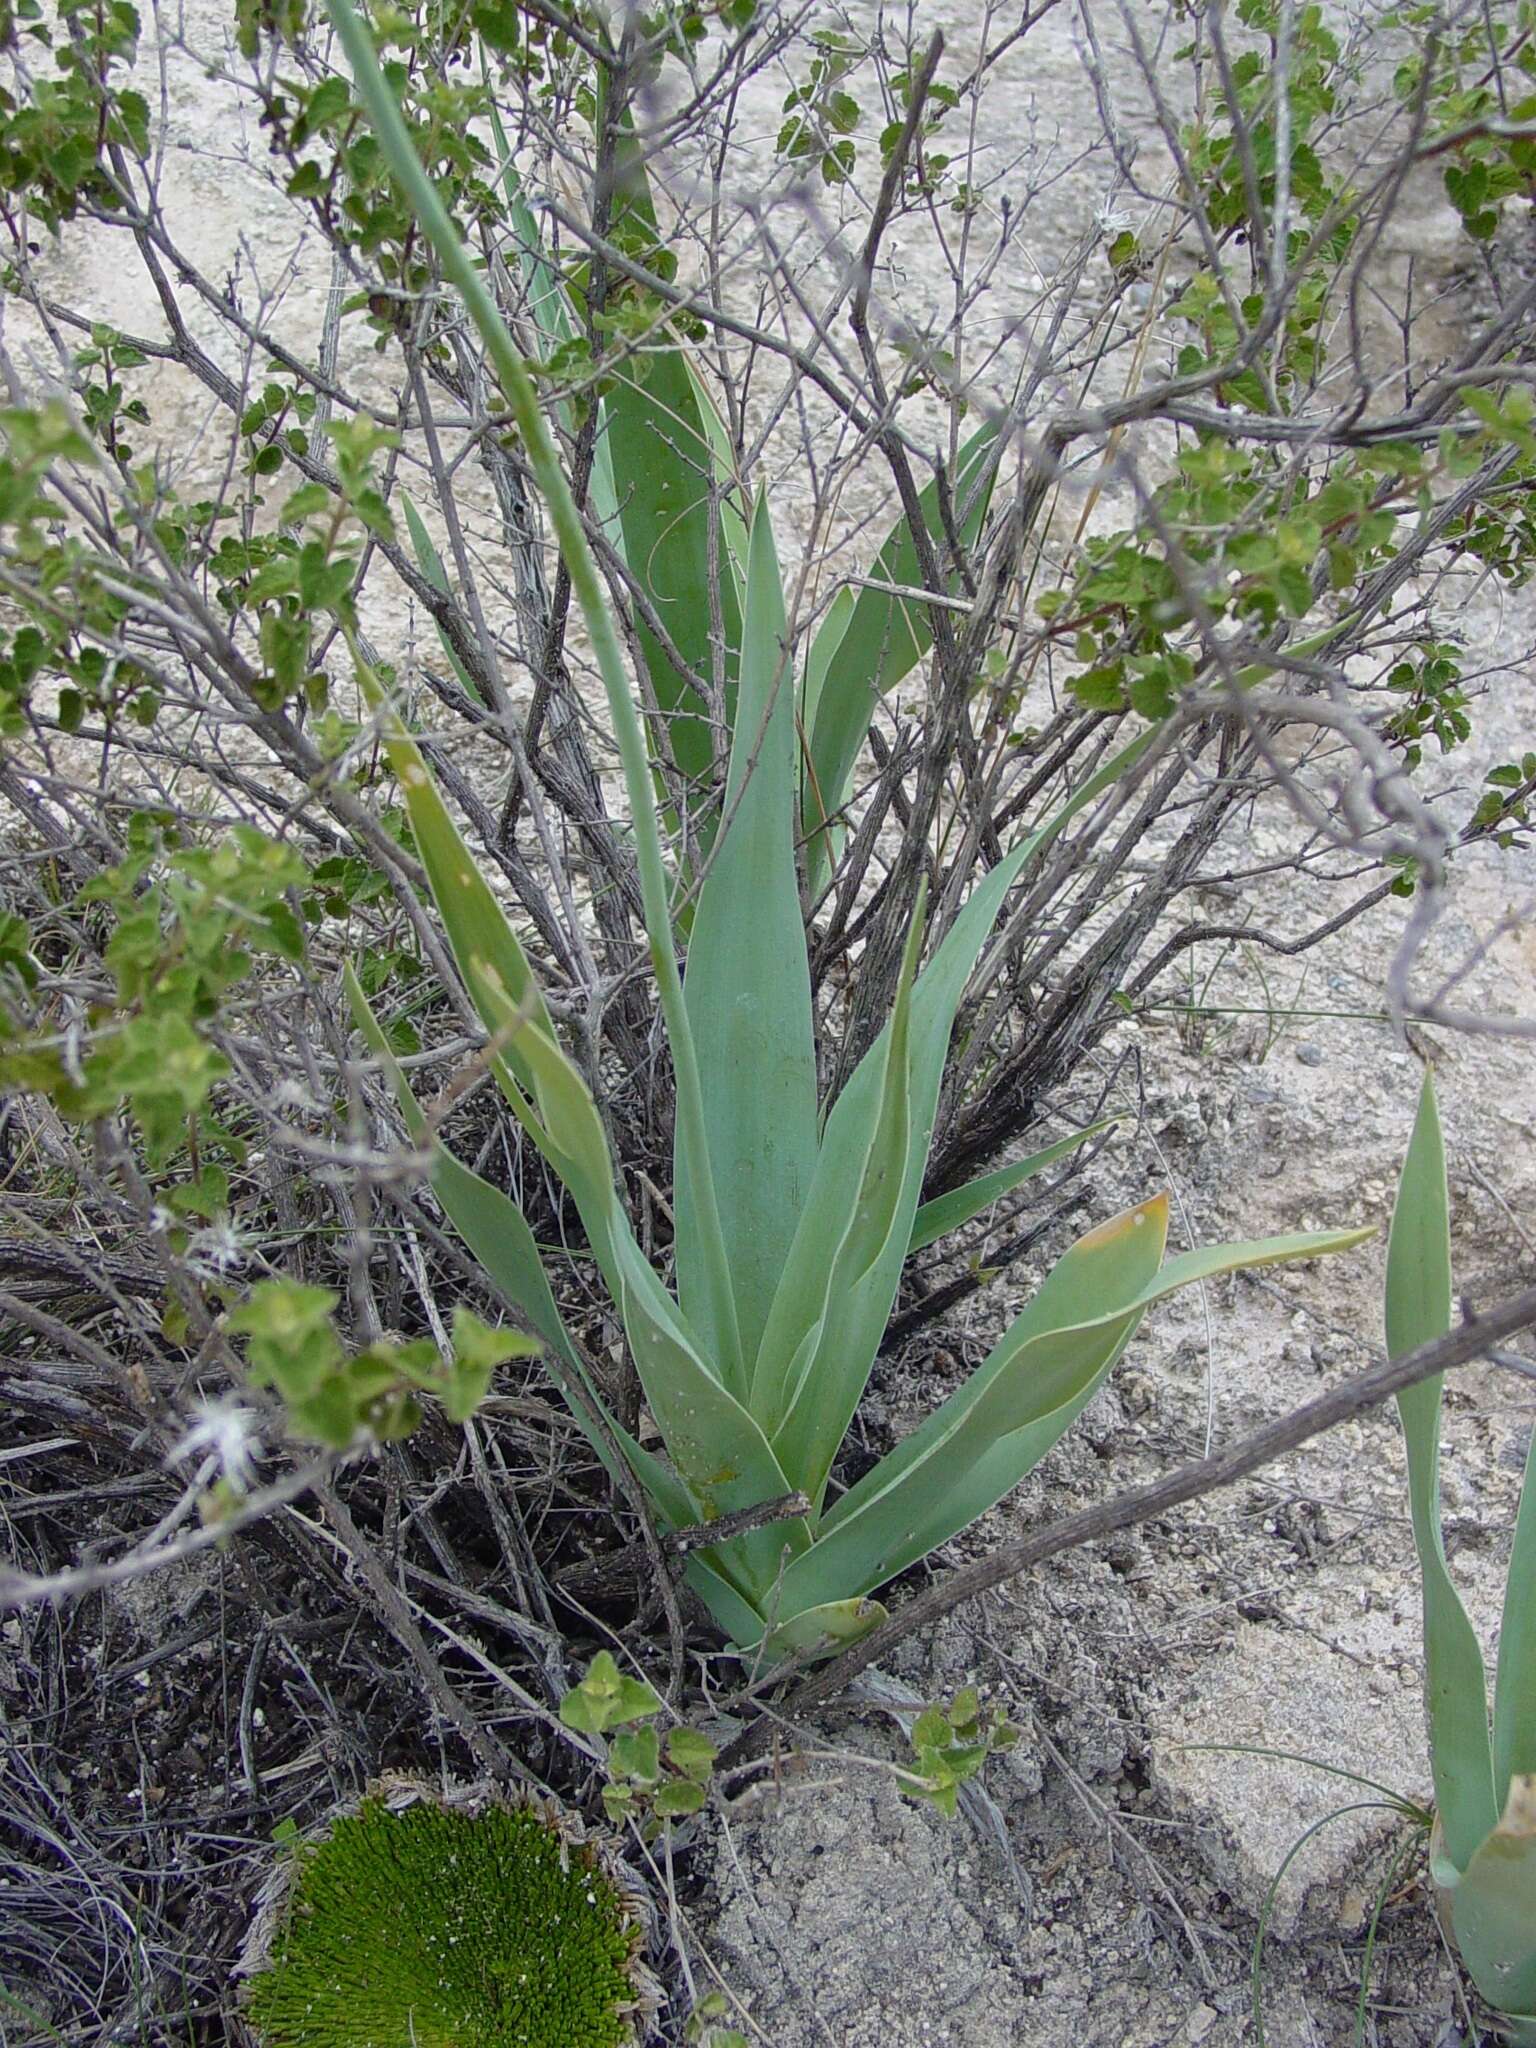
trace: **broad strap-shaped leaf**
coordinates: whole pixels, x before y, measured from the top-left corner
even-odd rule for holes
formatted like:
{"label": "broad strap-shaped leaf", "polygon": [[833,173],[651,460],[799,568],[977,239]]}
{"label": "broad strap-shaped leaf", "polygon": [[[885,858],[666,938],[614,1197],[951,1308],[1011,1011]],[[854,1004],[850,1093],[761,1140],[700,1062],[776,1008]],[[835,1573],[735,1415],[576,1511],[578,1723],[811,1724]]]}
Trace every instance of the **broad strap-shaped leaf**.
{"label": "broad strap-shaped leaf", "polygon": [[1063,1159],[1092,1138],[1116,1126],[1122,1119],[1112,1116],[1076,1132],[1023,1159],[989,1173],[921,1205],[914,1219],[908,1251],[915,1252],[958,1230],[1040,1172]]}
{"label": "broad strap-shaped leaf", "polygon": [[838,588],[826,610],[807,652],[800,689],[799,713],[806,738],[804,767],[808,782],[805,807],[822,816],[833,809],[832,798],[819,788],[808,743],[828,673],[853,617],[858,600],[852,586],[843,585]]}
{"label": "broad strap-shaped leaf", "polygon": [[[432,1130],[350,963],[343,970],[344,984],[355,1021],[390,1082],[407,1129],[414,1140],[431,1147],[431,1181],[446,1210],[492,1280],[522,1310],[534,1328],[571,1365],[579,1370],[579,1359],[557,1307],[533,1234],[515,1201],[458,1161]],[[461,1210],[471,1220],[472,1236],[460,1225],[454,1210]],[[453,1190],[453,1204],[443,1198],[443,1186]]]}
{"label": "broad strap-shaped leaf", "polygon": [[1516,1776],[1536,1777],[1536,1441],[1534,1437],[1527,1460],[1506,1583],[1495,1689],[1494,1738],[1495,1791],[1499,1801],[1507,1801]]}
{"label": "broad strap-shaped leaf", "polygon": [[[653,767],[613,620],[582,522],[522,357],[489,290],[415,149],[395,88],[383,74],[372,38],[352,0],[324,0],[380,147],[395,181],[442,265],[445,278],[458,290],[486,348],[550,515],[598,665],[628,797],[647,936],[673,1058],[678,1118],[688,1125],[696,1209],[718,1268],[726,1265],[708,1164],[697,1061],[677,966],[661,827],[654,800]],[[542,999],[535,990],[525,1003],[523,981],[496,957],[502,940],[493,932],[487,958],[522,1013],[543,1028]],[[370,703],[378,703],[381,693],[350,633],[348,644]],[[728,1295],[715,1316],[734,1348],[735,1334]],[[428,784],[423,762],[406,756],[413,784]],[[440,911],[447,922],[451,914],[434,876]],[[405,736],[397,721],[390,722],[398,743]],[[516,1114],[522,1112],[514,1089],[510,1097]]]}
{"label": "broad strap-shaped leaf", "polygon": [[1527,2048],[1536,2043],[1536,1777],[1527,1774],[1514,1777],[1499,1823],[1482,1842],[1462,1875],[1442,1895],[1458,1950],[1480,1994],[1495,2011],[1511,2019],[1508,2039]]}
{"label": "broad strap-shaped leaf", "polygon": [[893,1016],[880,1101],[861,1180],[843,1239],[830,1269],[828,1289],[817,1326],[807,1337],[785,1383],[786,1412],[774,1438],[776,1449],[818,1510],[836,1452],[853,1418],[868,1373],[855,1346],[867,1310],[864,1292],[872,1275],[892,1250],[900,1254],[906,1230],[903,1196],[910,1170],[912,1113],[910,990],[923,928],[923,894],[909,936]]}
{"label": "broad strap-shaped leaf", "polygon": [[632,1234],[616,1195],[613,1165],[601,1119],[584,1079],[553,1036],[513,1001],[502,980],[487,961],[472,956],[465,980],[492,1040],[491,1069],[517,1119],[558,1174],[574,1200],[599,1265],[616,1300],[619,1289],[615,1242]]}
{"label": "broad strap-shaped leaf", "polygon": [[809,1242],[797,1232],[766,1330],[753,1390],[753,1411],[761,1415],[795,1480],[816,1502],[819,1493],[814,1443],[838,1414],[836,1447],[864,1384],[845,1369],[850,1356],[842,1323],[850,1300],[877,1261],[895,1230],[910,1149],[911,1113],[910,1013],[913,971],[923,929],[922,900],[907,941],[892,1021],[883,1041],[872,1115],[858,1133],[846,1203],[829,1221],[830,1235],[824,1244]]}
{"label": "broad strap-shaped leaf", "polygon": [[[745,1373],[749,1376],[814,1172],[818,1146],[815,1049],[811,986],[793,843],[797,748],[782,585],[766,502],[760,497],[752,523],[737,716],[726,793],[726,829],[711,850],[688,942],[684,994],[698,1056],[708,1146]],[[680,1124],[675,1138],[678,1296],[691,1323],[721,1352],[710,1322],[709,1252],[692,1211],[686,1131]]]}
{"label": "broad strap-shaped leaf", "polygon": [[[724,571],[715,510],[714,452],[685,355],[666,328],[604,371],[610,380],[602,398],[603,433],[611,466],[624,558],[631,573],[650,599],[664,633],[688,670],[700,678],[712,675],[716,658],[711,580],[711,523],[717,524],[715,557]],[[669,656],[661,640],[642,618],[637,627],[641,651],[677,766],[712,801],[708,785],[717,751],[705,701]],[[614,209],[610,238],[661,246],[641,149],[626,127],[616,150]],[[740,618],[731,577],[724,572],[714,579],[722,633],[727,716],[733,700]]]}
{"label": "broad strap-shaped leaf", "polygon": [[[810,651],[807,666],[819,675],[805,784],[804,823],[814,881],[825,858],[825,822],[846,800],[852,773],[879,699],[896,686],[931,648],[933,641],[930,608],[919,599],[902,598],[875,587],[864,587],[846,617],[834,606]],[[975,541],[985,517],[995,476],[996,424],[988,420],[960,448],[953,482],[960,537],[968,546]],[[894,525],[876,557],[870,581],[910,589],[923,587],[916,546],[905,516]],[[919,495],[923,521],[942,559],[947,551],[936,478]],[[822,633],[833,637],[833,645],[823,657],[817,646]]]}
{"label": "broad strap-shaped leaf", "polygon": [[1090,1232],[1058,1262],[1036,1296],[965,1385],[827,1512],[812,1550],[785,1573],[785,1593],[806,1602],[866,1591],[919,1559],[984,1513],[1027,1475],[1076,1418],[1118,1359],[1148,1307],[1185,1285],[1245,1267],[1277,1263],[1350,1248],[1370,1235],[1369,1231],[1300,1234],[1197,1250],[1159,1265],[1167,1224],[1167,1199],[1160,1195]]}
{"label": "broad strap-shaped leaf", "polygon": [[[617,1304],[645,1397],[673,1465],[705,1521],[791,1491],[759,1425],[717,1375],[717,1362],[702,1349],[689,1323],[639,1249],[617,1193],[605,1133],[585,1082],[551,1037],[517,1014],[482,962],[471,962],[471,985],[494,1033],[518,1050],[531,1077],[525,1096],[501,1059],[492,1062],[513,1111],[572,1193],[601,1269]],[[810,1531],[801,1523],[776,1525],[735,1540],[723,1570],[771,1579],[784,1551],[808,1544]]]}
{"label": "broad strap-shaped leaf", "polygon": [[[687,1526],[699,1511],[670,1469],[641,1447],[609,1411],[561,1317],[534,1235],[514,1200],[462,1164],[433,1133],[350,964],[344,968],[345,985],[356,1022],[392,1084],[403,1119],[414,1140],[431,1146],[430,1183],[446,1215],[491,1282],[520,1310],[575,1377],[605,1421],[666,1526]],[[570,1400],[569,1411],[607,1470],[615,1471],[611,1443],[578,1401]]]}
{"label": "broad strap-shaped leaf", "polygon": [[[1027,1307],[964,1385],[828,1511],[818,1536],[819,1561],[802,1573],[796,1589],[805,1598],[808,1580],[844,1596],[871,1588],[900,1568],[887,1562],[951,1511],[961,1518],[912,1554],[917,1558],[983,1512],[1013,1487],[1074,1419],[1076,1397],[1089,1398],[1133,1321],[1130,1306],[1158,1272],[1166,1242],[1169,1201],[1162,1195],[1114,1218],[1077,1241],[1056,1263]],[[1055,1418],[1059,1424],[1022,1465],[1008,1439],[1028,1425],[1043,1426]],[[1038,1357],[1029,1346],[1065,1329],[1077,1330],[1078,1337],[1049,1357]],[[1113,1328],[1097,1326],[1119,1309]],[[834,1532],[846,1524],[850,1533],[834,1541]]]}
{"label": "broad strap-shaped leaf", "polygon": [[[785,1602],[815,1602],[876,1588],[970,1525],[1022,1481],[1064,1434],[1102,1383],[1139,1323],[1140,1313],[1129,1313],[1084,1327],[1043,1332],[1011,1354],[1008,1370],[995,1376],[978,1399],[946,1403],[924,1426],[924,1449],[888,1487],[877,1483],[833,1526],[825,1525],[809,1551],[785,1572]],[[867,1477],[878,1483],[884,1465]]]}
{"label": "broad strap-shaped leaf", "polygon": [[[966,986],[1011,887],[1025,865],[1077,814],[1137,764],[1154,740],[1151,730],[1112,755],[1048,820],[1025,838],[975,888],[913,989],[906,1169],[890,1237],[862,1279],[838,1300],[838,1342],[810,1385],[826,1395],[812,1468],[795,1476],[816,1501],[838,1444],[828,1440],[835,1417],[846,1428],[865,1386],[894,1304],[919,1202],[954,1018]],[[752,1408],[776,1433],[803,1361],[802,1345],[817,1323],[848,1216],[855,1201],[872,1133],[881,1114],[891,1024],[889,1020],[831,1107],[810,1193],[775,1300],[752,1388]]]}
{"label": "broad strap-shaped leaf", "polygon": [[[1404,1391],[1397,1399],[1407,1456],[1411,1517],[1422,1577],[1426,1705],[1436,1803],[1444,1846],[1456,1871],[1463,1871],[1498,1819],[1489,1729],[1486,1675],[1480,1645],[1446,1563],[1440,1524],[1439,1445],[1442,1379],[1437,1376]],[[1390,1226],[1385,1300],[1388,1353],[1395,1358],[1445,1334],[1450,1329],[1452,1292],[1447,1182],[1444,1149],[1431,1075],[1427,1071]]]}
{"label": "broad strap-shaped leaf", "polygon": [[[691,678],[708,678],[714,671],[710,570],[711,452],[688,371],[677,349],[664,347],[632,353],[613,370],[602,404],[624,559],[652,605],[657,620],[684,667],[679,668],[645,618],[637,620],[637,637],[676,766],[705,799],[716,759],[715,740],[705,701]],[[732,715],[740,624],[730,580],[722,576],[717,584],[727,660],[723,675],[727,719]]]}
{"label": "broad strap-shaped leaf", "polygon": [[[511,1004],[552,1039],[554,1028],[522,943],[480,871],[448,811],[417,744],[386,700],[369,664],[354,655],[360,687],[377,718],[389,758],[403,794],[412,831],[451,949],[473,1000],[470,966],[476,960],[485,963],[499,980]],[[512,1049],[507,1057],[520,1082],[528,1083],[521,1055]],[[482,1010],[482,1022],[493,1028]]]}
{"label": "broad strap-shaped leaf", "polygon": [[[531,1095],[523,1099],[498,1061],[498,1076],[520,1120],[571,1191],[620,1314],[642,1388],[671,1460],[704,1521],[775,1498],[791,1490],[760,1426],[721,1381],[686,1319],[639,1248],[618,1198],[600,1117],[581,1076],[553,1040],[528,1021],[519,1021],[480,963],[473,963],[474,984],[494,1030],[518,1046],[531,1076]],[[809,1531],[803,1523],[774,1525],[733,1542],[728,1572],[760,1570],[770,1579],[784,1550],[809,1543]]]}
{"label": "broad strap-shaped leaf", "polygon": [[691,356],[683,354],[703,429],[713,454],[723,548],[722,569],[730,574],[738,610],[745,607],[750,535],[746,508],[750,499],[736,467],[736,452],[710,389]]}
{"label": "broad strap-shaped leaf", "polygon": [[[752,1410],[776,1429],[786,1409],[788,1380],[804,1339],[820,1320],[831,1282],[831,1271],[856,1199],[885,1090],[891,1026],[889,1022],[852,1074],[829,1113],[810,1191],[773,1307],[752,1387]],[[909,1116],[909,1159],[897,1219],[905,1212],[896,1254],[879,1260],[859,1290],[859,1302],[846,1304],[843,1320],[847,1345],[838,1370],[856,1383],[856,1405],[890,1315],[926,1162],[944,1057],[960,997],[1008,890],[1032,849],[1027,841],[978,884],[912,991],[913,1075]]]}
{"label": "broad strap-shaped leaf", "polygon": [[752,1644],[760,1639],[764,1623],[755,1605],[711,1562],[709,1553],[694,1552],[688,1560],[684,1575],[685,1581],[703,1602],[728,1642],[738,1645]]}
{"label": "broad strap-shaped leaf", "polygon": [[[649,1407],[671,1459],[706,1521],[780,1497],[791,1490],[761,1428],[743,1405],[717,1379],[701,1355],[678,1310],[628,1235],[617,1246],[620,1306],[631,1351]],[[717,1569],[750,1592],[772,1583],[783,1551],[806,1547],[811,1534],[803,1521],[779,1523],[734,1539],[710,1556]]]}
{"label": "broad strap-shaped leaf", "polygon": [[796,1608],[783,1622],[771,1623],[761,1641],[738,1642],[736,1647],[753,1653],[753,1660],[764,1673],[789,1660],[817,1659],[833,1655],[869,1633],[889,1616],[881,1602],[864,1598],[834,1600],[813,1608]]}

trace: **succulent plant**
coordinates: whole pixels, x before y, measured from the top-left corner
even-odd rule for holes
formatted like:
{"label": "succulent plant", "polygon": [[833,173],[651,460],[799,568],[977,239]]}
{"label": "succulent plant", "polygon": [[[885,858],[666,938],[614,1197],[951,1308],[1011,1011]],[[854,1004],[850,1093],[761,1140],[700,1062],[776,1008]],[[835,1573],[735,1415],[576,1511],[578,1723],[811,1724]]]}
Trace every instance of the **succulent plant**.
{"label": "succulent plant", "polygon": [[611,1855],[584,1837],[578,1824],[536,1802],[511,1803],[478,1791],[442,1796],[413,1780],[387,1779],[317,1834],[288,1849],[263,1901],[242,1964],[244,2021],[262,2048],[625,2048],[639,2038],[637,2023],[655,2004],[655,1989],[641,1961],[645,1908]]}

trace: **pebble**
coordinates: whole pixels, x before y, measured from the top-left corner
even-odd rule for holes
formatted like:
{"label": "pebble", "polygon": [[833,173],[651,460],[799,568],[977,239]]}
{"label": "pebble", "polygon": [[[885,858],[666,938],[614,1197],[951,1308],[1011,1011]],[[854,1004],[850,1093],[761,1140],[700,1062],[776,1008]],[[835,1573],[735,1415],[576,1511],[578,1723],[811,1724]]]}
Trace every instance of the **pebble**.
{"label": "pebble", "polygon": [[1310,1043],[1304,1043],[1296,1048],[1296,1056],[1299,1062],[1310,1067],[1320,1067],[1324,1062],[1324,1054],[1320,1047]]}

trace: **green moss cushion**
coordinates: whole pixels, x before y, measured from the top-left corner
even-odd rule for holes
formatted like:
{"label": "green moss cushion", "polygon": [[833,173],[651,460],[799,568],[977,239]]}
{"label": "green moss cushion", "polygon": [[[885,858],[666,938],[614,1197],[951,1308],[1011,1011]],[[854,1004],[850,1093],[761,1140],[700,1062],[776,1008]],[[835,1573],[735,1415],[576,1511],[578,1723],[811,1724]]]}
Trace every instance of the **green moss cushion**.
{"label": "green moss cushion", "polygon": [[244,2017],[265,2048],[617,2048],[634,2041],[639,1930],[625,1895],[592,1849],[569,1840],[557,1822],[537,1808],[488,1803],[469,1811],[422,1798],[402,1807],[371,1796],[320,1839],[301,1846],[270,1930],[266,1956],[248,1986]]}

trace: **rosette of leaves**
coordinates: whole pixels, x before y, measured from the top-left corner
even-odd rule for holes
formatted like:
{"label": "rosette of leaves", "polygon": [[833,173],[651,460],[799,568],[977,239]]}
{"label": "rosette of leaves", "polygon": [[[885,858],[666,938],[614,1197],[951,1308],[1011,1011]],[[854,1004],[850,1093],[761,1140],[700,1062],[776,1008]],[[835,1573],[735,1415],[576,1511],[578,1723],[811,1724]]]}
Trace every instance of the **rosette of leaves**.
{"label": "rosette of leaves", "polygon": [[[667,1531],[745,1519],[748,1527],[690,1552],[686,1577],[730,1641],[766,1665],[827,1651],[875,1626],[885,1610],[868,1596],[976,1520],[1026,1477],[1093,1398],[1151,1307],[1176,1289],[1238,1269],[1344,1250],[1369,1232],[1308,1232],[1165,1257],[1169,1204],[1160,1194],[1101,1225],[1071,1247],[973,1375],[868,1473],[838,1492],[833,1469],[886,1333],[908,1255],[955,1229],[1089,1132],[924,1204],[922,1193],[951,1035],[970,974],[1024,865],[1149,749],[1152,733],[1129,742],[1008,853],[975,889],[928,958],[925,901],[915,901],[893,1006],[882,1030],[830,1105],[819,1099],[816,1029],[795,841],[804,832],[812,873],[832,815],[803,801],[801,731],[813,760],[829,703],[839,710],[815,788],[838,799],[887,667],[866,660],[865,622],[855,601],[815,688],[796,687],[776,543],[765,497],[722,526],[720,590],[735,593],[741,619],[721,828],[686,920],[686,983],[677,961],[681,932],[645,733],[615,622],[526,365],[415,152],[397,100],[351,0],[326,0],[380,147],[481,335],[548,509],[595,654],[627,790],[647,935],[675,1080],[672,1273],[653,1265],[630,1220],[606,1126],[584,1074],[568,1054],[525,947],[452,821],[424,755],[395,712],[352,627],[343,630],[405,800],[415,844],[467,993],[488,1033],[487,1061],[522,1132],[568,1191],[625,1336],[661,1446],[654,1450],[610,1415],[560,1312],[536,1240],[518,1205],[451,1155],[415,1100],[355,977],[348,981],[355,1018],[432,1160],[433,1189],[468,1247],[551,1350],[580,1422],[611,1470],[625,1462]],[[679,584],[660,609],[709,630],[708,597]],[[804,1497],[804,1511],[754,1527],[758,1510]]]}
{"label": "rosette of leaves", "polygon": [[265,1891],[241,1962],[242,2018],[261,2048],[612,2048],[640,2041],[659,1996],[642,1960],[648,1905],[607,1847],[587,1838],[576,1819],[537,1802],[507,1802],[479,1788],[443,1795],[415,1781],[393,1776],[313,1836],[287,1848]]}

